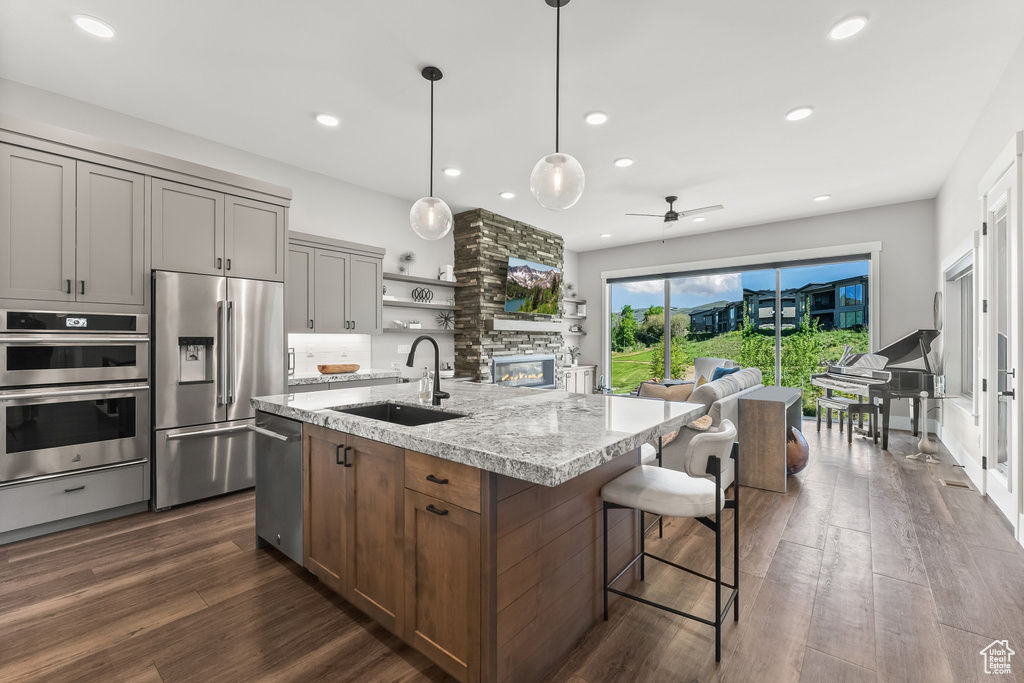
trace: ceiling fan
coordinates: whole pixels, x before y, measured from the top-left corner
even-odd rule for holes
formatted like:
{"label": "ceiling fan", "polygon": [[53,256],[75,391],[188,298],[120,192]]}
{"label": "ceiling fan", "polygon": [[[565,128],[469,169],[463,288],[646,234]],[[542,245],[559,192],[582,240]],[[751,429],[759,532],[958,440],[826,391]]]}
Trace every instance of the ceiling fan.
{"label": "ceiling fan", "polygon": [[674,202],[678,200],[678,196],[668,196],[664,199],[669,203],[669,210],[664,214],[640,214],[630,213],[624,214],[630,216],[639,216],[662,217],[665,223],[678,221],[679,217],[692,216],[725,208],[721,205],[715,205],[681,211],[675,211],[673,207]]}

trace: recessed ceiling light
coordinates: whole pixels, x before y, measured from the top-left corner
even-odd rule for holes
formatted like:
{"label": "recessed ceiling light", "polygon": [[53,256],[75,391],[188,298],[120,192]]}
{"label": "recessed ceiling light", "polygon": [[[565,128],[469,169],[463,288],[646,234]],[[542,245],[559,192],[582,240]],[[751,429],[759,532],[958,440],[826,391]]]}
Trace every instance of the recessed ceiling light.
{"label": "recessed ceiling light", "polygon": [[813,107],[809,106],[801,106],[789,111],[785,116],[786,121],[797,121],[808,118],[813,112]]}
{"label": "recessed ceiling light", "polygon": [[699,217],[692,218],[693,222],[702,222],[706,220],[706,218],[702,216],[697,216]]}
{"label": "recessed ceiling light", "polygon": [[829,37],[834,40],[841,40],[852,36],[858,33],[865,27],[868,20],[866,16],[859,15],[847,18],[839,22],[832,27],[829,32]]}
{"label": "recessed ceiling light", "polygon": [[455,168],[450,167],[442,169],[444,174],[453,177],[461,175],[461,170]]}
{"label": "recessed ceiling light", "polygon": [[830,200],[831,196],[830,194],[825,194],[814,197],[814,201],[819,202]]}
{"label": "recessed ceiling light", "polygon": [[499,194],[500,197],[504,199],[511,199],[515,197],[515,193],[508,191],[504,191]]}
{"label": "recessed ceiling light", "polygon": [[635,160],[625,157],[622,158],[619,158],[614,161],[614,165],[621,168],[632,166]]}
{"label": "recessed ceiling light", "polygon": [[598,111],[589,113],[585,116],[585,120],[588,124],[595,125],[599,125],[604,123],[608,120],[608,116],[603,112]]}
{"label": "recessed ceiling light", "polygon": [[600,237],[603,239],[607,239],[612,237],[612,235],[607,233],[605,233],[600,235]]}
{"label": "recessed ceiling light", "polygon": [[321,124],[325,126],[331,127],[338,126],[340,122],[338,118],[331,115],[325,114],[318,114],[316,117],[316,121]]}
{"label": "recessed ceiling light", "polygon": [[83,15],[76,15],[74,19],[75,24],[83,30],[93,35],[104,38],[112,38],[115,34],[114,29],[108,24],[94,17]]}

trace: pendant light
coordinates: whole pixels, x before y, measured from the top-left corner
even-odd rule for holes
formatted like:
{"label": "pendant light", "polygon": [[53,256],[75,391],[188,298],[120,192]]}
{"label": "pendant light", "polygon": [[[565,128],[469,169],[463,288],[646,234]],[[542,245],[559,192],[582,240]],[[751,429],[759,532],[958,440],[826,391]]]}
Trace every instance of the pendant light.
{"label": "pendant light", "polygon": [[560,9],[570,0],[544,0],[548,5],[556,8],[556,59],[555,152],[539,160],[531,173],[530,188],[534,196],[541,205],[552,210],[562,210],[572,207],[582,196],[585,179],[584,172],[579,162],[570,155],[559,152],[559,123]]}
{"label": "pendant light", "polygon": [[452,230],[453,218],[451,210],[444,201],[433,196],[433,90],[434,82],[440,80],[443,76],[442,72],[435,66],[426,66],[420,74],[431,83],[430,134],[430,189],[429,196],[421,198],[414,203],[410,212],[410,223],[413,230],[420,237],[427,240],[437,240],[442,238]]}

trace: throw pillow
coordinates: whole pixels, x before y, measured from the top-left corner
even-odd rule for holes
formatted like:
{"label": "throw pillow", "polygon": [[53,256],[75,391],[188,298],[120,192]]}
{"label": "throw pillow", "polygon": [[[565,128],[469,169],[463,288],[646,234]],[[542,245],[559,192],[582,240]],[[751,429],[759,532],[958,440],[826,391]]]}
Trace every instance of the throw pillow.
{"label": "throw pillow", "polygon": [[716,367],[713,372],[712,379],[711,381],[715,381],[725,376],[738,372],[742,368],[738,367],[725,368],[727,367]]}
{"label": "throw pillow", "polygon": [[709,381],[707,378],[702,375],[697,380],[695,384],[696,387],[699,387],[705,384]]}
{"label": "throw pillow", "polygon": [[678,402],[685,402],[689,397],[694,388],[693,384],[664,385],[647,382],[640,384],[639,397],[659,398],[664,400]]}

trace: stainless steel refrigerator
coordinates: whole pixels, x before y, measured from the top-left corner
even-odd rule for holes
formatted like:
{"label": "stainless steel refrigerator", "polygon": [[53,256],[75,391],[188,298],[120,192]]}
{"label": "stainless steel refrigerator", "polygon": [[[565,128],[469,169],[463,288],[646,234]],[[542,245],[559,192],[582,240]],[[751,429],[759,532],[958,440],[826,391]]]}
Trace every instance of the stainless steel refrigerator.
{"label": "stainless steel refrigerator", "polygon": [[253,486],[254,482],[254,412],[249,397],[285,393],[283,283],[159,271],[154,271],[153,340],[154,509],[160,509]]}

